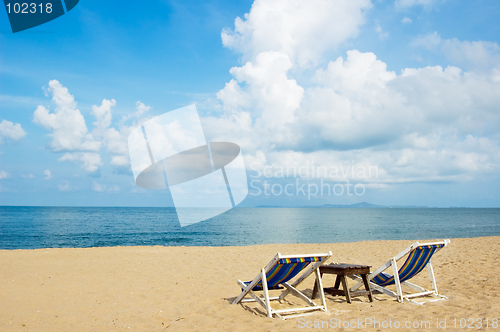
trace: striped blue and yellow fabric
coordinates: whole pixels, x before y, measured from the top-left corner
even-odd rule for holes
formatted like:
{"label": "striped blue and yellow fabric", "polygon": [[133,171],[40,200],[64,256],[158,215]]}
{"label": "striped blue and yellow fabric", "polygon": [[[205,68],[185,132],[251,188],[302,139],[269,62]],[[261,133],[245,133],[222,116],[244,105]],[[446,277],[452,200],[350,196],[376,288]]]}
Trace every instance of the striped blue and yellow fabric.
{"label": "striped blue and yellow fabric", "polygon": [[[435,251],[445,246],[445,244],[438,244],[434,245],[417,246],[409,255],[405,262],[398,271],[400,282],[403,282],[410,279],[416,275],[424,269],[430,260]],[[386,286],[390,285],[395,284],[394,276],[385,273],[381,273],[371,280],[371,281],[381,286]]]}
{"label": "striped blue and yellow fabric", "polygon": [[[322,257],[307,257],[305,258],[295,258],[279,259],[277,263],[266,273],[266,277],[268,288],[269,290],[274,289],[279,289],[284,288],[279,285],[292,279],[312,262],[316,262],[321,261]],[[259,281],[253,288],[252,290],[255,291],[263,290],[262,281]],[[247,285],[251,282],[245,282]]]}

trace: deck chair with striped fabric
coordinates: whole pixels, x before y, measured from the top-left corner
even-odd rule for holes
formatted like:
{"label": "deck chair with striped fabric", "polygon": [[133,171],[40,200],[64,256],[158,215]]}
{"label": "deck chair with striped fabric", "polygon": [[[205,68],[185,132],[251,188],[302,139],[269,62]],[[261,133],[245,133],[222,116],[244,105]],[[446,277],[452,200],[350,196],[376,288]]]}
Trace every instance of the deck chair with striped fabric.
{"label": "deck chair with striped fabric", "polygon": [[[444,240],[439,242],[425,243],[416,242],[391,259],[369,275],[370,285],[372,289],[397,298],[399,303],[407,300],[414,304],[422,304],[426,302],[430,302],[447,299],[445,296],[438,294],[431,258],[435,253],[443,248],[450,243],[450,240]],[[427,266],[432,291],[407,281],[422,271]],[[404,285],[412,289],[417,291],[417,293],[403,294],[401,285]],[[435,299],[418,302],[411,299],[424,296],[431,296]],[[402,266],[398,270],[397,261],[405,257],[407,256],[406,260]],[[349,289],[352,291],[356,290],[362,285],[361,281]],[[393,276],[383,272],[392,266]],[[396,293],[386,287],[395,284]]]}
{"label": "deck chair with striped fabric", "polygon": [[[243,282],[238,279],[238,285],[242,288],[242,292],[231,304],[235,304],[249,302],[256,302],[266,309],[268,318],[274,316],[283,319],[302,316],[310,313],[305,312],[319,310],[326,311],[327,309],[319,272],[319,267],[333,254],[330,252],[324,254],[296,255],[282,255],[279,253],[266,265],[252,281],[248,282]],[[315,273],[318,285],[320,291],[321,305],[318,305],[302,292],[297,289],[297,286],[312,273]],[[308,306],[297,308],[275,310],[271,306],[269,301],[276,300],[282,301],[290,293],[306,302]],[[278,289],[284,289],[279,296],[269,297],[269,290],[275,290]],[[258,291],[263,291],[263,298],[256,293]],[[249,294],[251,298],[245,298]],[[300,314],[293,314],[298,312],[303,312]]]}

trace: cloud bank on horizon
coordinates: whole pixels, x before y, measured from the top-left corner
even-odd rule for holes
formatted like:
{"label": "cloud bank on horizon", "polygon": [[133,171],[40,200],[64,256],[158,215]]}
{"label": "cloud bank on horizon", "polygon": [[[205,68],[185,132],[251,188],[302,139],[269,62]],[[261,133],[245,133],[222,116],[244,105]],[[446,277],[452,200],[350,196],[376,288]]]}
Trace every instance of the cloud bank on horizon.
{"label": "cloud bank on horizon", "polygon": [[[352,161],[359,165],[377,165],[381,176],[366,181],[386,184],[391,183],[433,181],[469,181],[479,174],[497,173],[500,157],[498,129],[500,124],[500,68],[499,47],[497,43],[477,41],[442,40],[437,33],[415,37],[412,46],[429,48],[463,64],[468,70],[455,66],[430,66],[422,68],[406,68],[399,74],[387,70],[387,65],[373,53],[351,49],[345,56],[329,61],[326,68],[314,66],[328,48],[334,48],[356,36],[360,27],[365,21],[365,12],[371,8],[371,1],[350,1],[338,6],[329,1],[296,2],[297,6],[289,6],[287,1],[271,2],[256,0],[245,19],[236,18],[234,29],[226,29],[221,33],[224,45],[240,53],[246,64],[229,70],[234,78],[217,94],[223,111],[222,116],[209,118],[210,128],[218,128],[212,134],[215,140],[236,140],[247,153],[247,164],[254,162],[262,169],[268,166],[304,165],[309,160],[317,165],[348,164]],[[406,7],[416,5],[431,6],[434,1],[397,1],[395,6]],[[302,85],[293,77],[301,77]],[[316,70],[309,76],[311,66]]]}
{"label": "cloud bank on horizon", "polygon": [[[415,35],[407,44],[411,50],[442,56],[450,65],[433,65],[404,69],[399,72],[389,70],[390,65],[373,53],[356,47],[356,41],[376,4],[369,0],[334,1],[322,0],[297,1],[283,0],[255,0],[247,14],[234,20],[234,26],[222,28],[221,34],[222,46],[238,54],[241,64],[230,69],[231,78],[216,94],[216,102],[211,102],[213,112],[202,115],[208,140],[234,142],[241,146],[248,169],[257,170],[297,167],[313,164],[317,167],[348,164],[352,167],[378,167],[377,177],[362,179],[367,186],[377,190],[404,183],[461,183],[492,175],[498,178],[500,158],[500,47],[496,42],[480,40],[463,40],[442,38],[439,31]],[[33,111],[32,122],[47,131],[46,146],[51,152],[58,153],[57,161],[77,164],[92,178],[89,183],[95,192],[120,191],[116,185],[96,182],[105,163],[118,171],[129,170],[127,139],[129,132],[148,119],[150,107],[137,100],[134,113],[117,118],[112,115],[118,101],[111,96],[92,106],[90,114],[82,114],[72,93],[57,78],[48,82],[46,93],[53,101],[52,107],[40,105]],[[404,14],[399,21],[403,25],[415,24],[407,12],[413,8],[421,8],[425,13],[446,2],[435,0],[397,0],[392,5]],[[0,145],[24,139],[27,134],[20,124],[0,118]],[[390,38],[392,34],[377,23],[375,29],[381,41]],[[331,57],[340,47],[350,46],[343,56]],[[72,189],[67,180],[58,186],[62,192]],[[2,171],[0,179],[10,177],[10,172]],[[45,179],[56,176],[48,170]],[[87,125],[92,120],[92,131]]]}

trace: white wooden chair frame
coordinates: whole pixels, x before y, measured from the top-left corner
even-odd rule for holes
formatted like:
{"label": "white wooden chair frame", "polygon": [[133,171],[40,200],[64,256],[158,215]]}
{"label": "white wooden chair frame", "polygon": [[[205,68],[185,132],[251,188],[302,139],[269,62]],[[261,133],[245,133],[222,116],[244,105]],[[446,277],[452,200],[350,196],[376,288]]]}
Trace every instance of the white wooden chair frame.
{"label": "white wooden chair frame", "polygon": [[[319,268],[328,258],[332,256],[331,250],[325,254],[291,255],[281,255],[279,252],[261,271],[248,285],[240,280],[237,281],[238,285],[243,289],[242,293],[231,303],[234,304],[252,302],[256,302],[266,309],[267,313],[267,317],[271,317],[275,316],[282,319],[293,318],[307,315],[312,313],[306,313],[291,315],[289,313],[312,311],[319,310],[327,312],[326,302],[323,290]],[[278,296],[270,298],[267,283],[266,274],[280,259],[295,258],[308,258],[310,257],[321,257],[322,259],[317,262],[312,262],[304,269],[302,274],[291,283],[285,282],[279,285],[286,287],[284,291]],[[315,273],[322,305],[318,305],[310,298],[296,288],[296,287],[312,273]],[[277,300],[280,302],[290,293],[306,302],[310,306],[296,308],[275,310],[271,306],[270,301]],[[262,280],[263,298],[258,295],[252,290],[257,283]],[[245,299],[245,295],[251,295],[251,299]]]}
{"label": "white wooden chair frame", "polygon": [[[408,281],[400,282],[399,275],[399,270],[396,262],[409,254],[417,247],[422,246],[444,244],[444,247],[437,249],[434,253],[436,253],[450,243],[449,239],[438,242],[426,243],[416,242],[392,258],[380,267],[371,273],[368,278],[372,289],[388,295],[397,298],[398,302],[403,302],[406,300],[413,304],[417,304],[422,305],[427,302],[432,302],[447,299],[447,297],[439,294],[437,287],[431,260],[426,265],[432,290],[429,290]],[[387,288],[371,282],[372,279],[392,266],[392,268],[395,282],[396,292],[393,291]],[[412,289],[418,291],[415,293],[404,295],[402,291],[401,285],[404,285]],[[422,297],[424,296],[431,296],[435,297],[434,299],[425,301],[414,301],[413,298]],[[349,290],[354,291],[363,285],[363,281],[359,281]],[[353,279],[360,280],[362,279],[358,276],[352,276]]]}

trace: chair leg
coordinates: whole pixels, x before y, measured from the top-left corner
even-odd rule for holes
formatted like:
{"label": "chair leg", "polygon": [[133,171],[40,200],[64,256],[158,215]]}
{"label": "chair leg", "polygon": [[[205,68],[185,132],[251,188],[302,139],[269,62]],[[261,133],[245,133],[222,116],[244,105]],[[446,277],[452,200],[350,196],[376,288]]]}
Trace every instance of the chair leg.
{"label": "chair leg", "polygon": [[392,261],[391,264],[393,268],[393,274],[395,282],[395,284],[397,292],[398,302],[403,302],[403,298],[401,286],[399,278],[399,272],[397,266],[396,260],[393,258],[390,260]]}
{"label": "chair leg", "polygon": [[262,277],[261,277],[264,294],[266,309],[267,313],[267,317],[272,318],[272,310],[270,304],[268,288],[266,276],[266,272],[264,268],[263,268],[261,274],[262,272]]}
{"label": "chair leg", "polygon": [[438,295],[438,291],[436,283],[432,265],[431,260],[428,261],[427,267],[429,275],[430,283],[431,283],[432,291],[437,295]]}
{"label": "chair leg", "polygon": [[318,269],[315,270],[316,278],[316,283],[317,287],[320,291],[320,296],[322,307],[323,305],[323,309],[326,313],[327,309],[325,295],[323,290],[322,279],[322,275]]}

